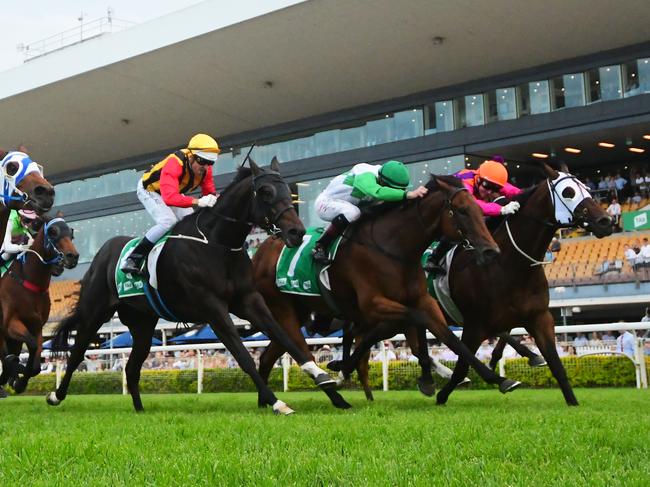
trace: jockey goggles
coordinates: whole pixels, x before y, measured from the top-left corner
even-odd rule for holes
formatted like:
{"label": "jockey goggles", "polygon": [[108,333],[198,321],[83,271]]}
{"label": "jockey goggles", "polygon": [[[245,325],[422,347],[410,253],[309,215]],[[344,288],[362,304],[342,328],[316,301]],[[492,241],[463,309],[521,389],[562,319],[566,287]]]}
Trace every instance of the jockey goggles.
{"label": "jockey goggles", "polygon": [[486,190],[494,192],[500,192],[502,188],[502,187],[485,179],[481,178],[479,181],[479,185],[486,189]]}
{"label": "jockey goggles", "polygon": [[194,151],[193,153],[197,158],[197,162],[201,165],[208,166],[212,166],[217,161],[218,157],[218,153],[213,152],[201,151]]}

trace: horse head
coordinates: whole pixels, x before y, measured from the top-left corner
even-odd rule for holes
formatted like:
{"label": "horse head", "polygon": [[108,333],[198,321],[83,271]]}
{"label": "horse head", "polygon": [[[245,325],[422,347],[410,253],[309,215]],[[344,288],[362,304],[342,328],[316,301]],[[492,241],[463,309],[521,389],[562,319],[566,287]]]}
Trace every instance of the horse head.
{"label": "horse head", "polygon": [[253,198],[253,207],[251,211],[251,218],[253,223],[270,232],[279,234],[288,247],[294,247],[300,245],[305,232],[304,226],[298,216],[293,204],[290,188],[280,175],[280,164],[274,156],[269,169],[264,169],[258,166],[253,160],[249,159],[251,174]]}
{"label": "horse head", "polygon": [[46,219],[42,230],[43,236],[44,254],[43,259],[45,263],[52,265],[52,275],[57,276],[61,275],[64,268],[71,269],[77,266],[79,254],[73,242],[74,234],[73,229],[70,228],[63,218],[59,217],[51,219]]}
{"label": "horse head", "polygon": [[547,182],[551,203],[554,209],[554,219],[557,226],[562,227],[574,227],[581,226],[592,232],[598,239],[612,234],[612,222],[609,216],[593,199],[586,185],[570,173],[557,170],[542,162],[542,167],[548,178]]}
{"label": "horse head", "polygon": [[468,247],[471,246],[476,251],[477,263],[482,264],[487,263],[498,255],[500,250],[486,226],[482,211],[460,180],[452,176],[433,176],[427,187],[431,190],[439,189],[444,196],[444,206],[440,214],[440,222],[442,234],[447,238],[453,241],[460,241]]}
{"label": "horse head", "polygon": [[6,153],[0,150],[0,156],[2,160],[0,164],[0,184],[2,203],[6,206],[13,209],[27,208],[32,209],[41,215],[47,212],[53,205],[55,192],[53,187],[42,175],[40,167],[24,152],[14,151]]}

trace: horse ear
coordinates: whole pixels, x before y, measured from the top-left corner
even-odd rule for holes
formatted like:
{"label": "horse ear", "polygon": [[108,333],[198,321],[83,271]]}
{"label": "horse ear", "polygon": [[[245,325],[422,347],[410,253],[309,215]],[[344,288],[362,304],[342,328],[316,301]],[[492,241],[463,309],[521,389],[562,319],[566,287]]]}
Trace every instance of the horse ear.
{"label": "horse ear", "polygon": [[0,148],[0,159],[4,159],[4,158],[8,153],[9,152],[4,149]]}
{"label": "horse ear", "polygon": [[553,180],[558,178],[559,176],[558,172],[545,162],[542,162],[542,168],[544,172],[547,176]]}
{"label": "horse ear", "polygon": [[271,167],[271,170],[279,173],[280,171],[280,164],[276,156],[274,156],[271,162],[270,169]]}
{"label": "horse ear", "polygon": [[250,156],[248,159],[249,163],[253,176],[257,176],[261,174],[262,170],[255,162]]}
{"label": "horse ear", "polygon": [[55,218],[62,218],[64,217],[64,213],[60,210],[58,210],[55,215]]}

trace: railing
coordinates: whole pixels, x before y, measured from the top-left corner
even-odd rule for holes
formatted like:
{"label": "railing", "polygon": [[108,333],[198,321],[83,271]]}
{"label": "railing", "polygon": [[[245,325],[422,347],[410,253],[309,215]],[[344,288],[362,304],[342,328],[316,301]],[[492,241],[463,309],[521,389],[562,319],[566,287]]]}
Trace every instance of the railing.
{"label": "railing", "polygon": [[25,62],[27,62],[41,56],[103,35],[123,30],[136,25],[134,22],[118,19],[111,16],[109,16],[86,22],[82,22],[79,26],[40,40],[24,45],[19,46],[25,57]]}
{"label": "railing", "polygon": [[[630,330],[636,335],[637,331],[650,330],[650,322],[639,322],[556,327],[557,342],[558,353],[563,361],[570,380],[579,386],[634,385],[638,388],[648,388],[647,363],[650,359],[650,340],[636,337],[634,350],[626,353],[617,350],[616,340],[598,338],[567,340],[564,334],[604,332]],[[150,358],[144,363],[142,379],[144,392],[215,392],[229,390],[253,390],[252,384],[221,343],[152,347]],[[371,381],[374,387],[384,389],[413,387],[420,372],[417,361],[406,346],[403,335],[397,335],[390,340],[381,343],[371,356]],[[126,378],[124,370],[131,348],[102,350],[88,350],[82,370],[73,381],[73,394],[75,384],[92,379],[95,384],[84,392],[126,392]],[[525,359],[518,358],[508,345],[499,364],[499,374],[519,380],[534,387],[548,387],[556,385],[547,368],[530,368]],[[276,364],[271,378],[276,387],[286,391],[309,388],[313,385],[286,353]],[[307,344],[321,348],[314,353],[317,362],[324,368],[327,362],[340,357],[340,338],[307,338]],[[45,352],[45,373],[31,381],[50,381],[41,390],[37,384],[31,392],[40,393],[59,384],[64,371],[65,361],[58,359],[49,362],[49,354]],[[448,377],[457,357],[447,347],[434,345],[429,351],[439,364],[434,369],[444,377]],[[268,341],[244,342],[257,362],[261,348],[268,345]],[[483,361],[491,356],[492,348],[485,342],[476,354]],[[474,387],[486,387],[482,381],[470,372]],[[526,336],[523,343],[537,353],[533,340]],[[512,330],[512,335],[526,335],[522,327]],[[352,387],[359,387],[358,379],[354,379]],[[176,352],[178,356],[167,357],[163,355]]]}

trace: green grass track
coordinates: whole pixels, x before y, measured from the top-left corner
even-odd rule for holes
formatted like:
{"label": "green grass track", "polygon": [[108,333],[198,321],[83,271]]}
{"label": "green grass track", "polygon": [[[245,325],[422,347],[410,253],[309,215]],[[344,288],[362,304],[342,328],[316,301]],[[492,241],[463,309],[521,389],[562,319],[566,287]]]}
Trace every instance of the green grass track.
{"label": "green grass track", "polygon": [[319,485],[400,486],[404,485],[479,486],[529,485],[533,486],[584,485],[595,486],[650,485],[650,391],[627,389],[577,389],[580,408],[567,408],[558,390],[519,390],[504,396],[495,391],[457,391],[445,407],[436,407],[433,401],[413,392],[377,392],[375,403],[367,403],[360,392],[343,393],[355,407],[348,411],[334,410],[321,393],[288,393],[278,395],[298,412],[290,417],[275,417],[270,410],[258,410],[255,394],[143,395],[146,412],[138,415],[132,410],[130,398],[122,396],[70,396],[59,408],[48,407],[43,397],[13,397],[0,401],[0,486],[74,485],[78,486],[159,485]]}

